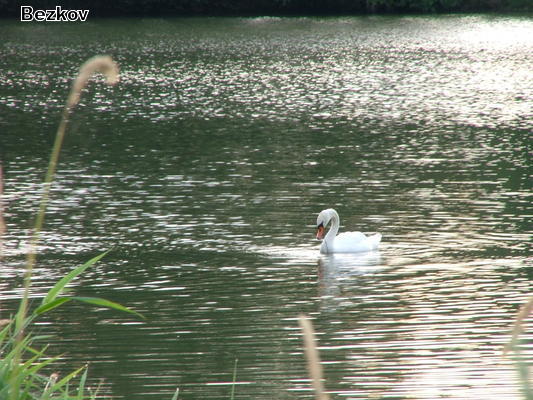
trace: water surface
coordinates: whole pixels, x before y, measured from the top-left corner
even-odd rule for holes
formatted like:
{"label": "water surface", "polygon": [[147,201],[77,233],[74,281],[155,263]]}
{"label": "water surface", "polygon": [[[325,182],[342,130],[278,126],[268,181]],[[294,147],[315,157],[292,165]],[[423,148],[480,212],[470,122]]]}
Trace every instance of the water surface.
{"label": "water surface", "polygon": [[[455,399],[521,399],[514,363],[501,355],[518,308],[531,295],[531,270],[527,139],[531,131],[533,22],[527,17],[475,16],[399,17],[93,20],[85,24],[26,24],[4,21],[0,29],[0,152],[5,172],[5,216],[8,227],[0,273],[1,314],[6,318],[20,297],[25,251],[55,130],[70,83],[81,62],[96,54],[110,54],[121,66],[121,82],[115,89],[92,83],[71,121],[55,184],[33,282],[33,296],[38,297],[76,265],[105,250],[113,251],[72,286],[74,294],[98,296],[122,303],[148,316],[146,320],[71,304],[39,321],[37,331],[56,334],[50,352],[64,355],[61,368],[67,371],[89,362],[92,383],[102,378],[106,395],[126,399],[170,399],[178,386],[183,399],[229,399],[235,362],[238,367],[234,398],[277,399],[313,398],[304,366],[297,316],[304,312],[314,319],[326,375],[326,386],[334,398]],[[383,233],[379,252],[341,256],[320,256],[314,236],[316,214],[333,206],[341,216],[341,229]],[[522,351],[531,356],[531,333],[526,333]]]}

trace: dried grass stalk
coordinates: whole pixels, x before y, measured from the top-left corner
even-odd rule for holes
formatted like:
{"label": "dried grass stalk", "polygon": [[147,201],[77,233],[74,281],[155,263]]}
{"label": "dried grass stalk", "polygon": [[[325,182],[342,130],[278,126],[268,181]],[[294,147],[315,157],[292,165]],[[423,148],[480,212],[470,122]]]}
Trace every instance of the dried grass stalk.
{"label": "dried grass stalk", "polygon": [[304,348],[308,371],[315,393],[316,400],[329,400],[329,396],[325,392],[323,375],[323,371],[316,343],[315,335],[312,323],[310,319],[304,315],[300,315],[298,321],[303,334],[304,344]]}
{"label": "dried grass stalk", "polygon": [[119,72],[117,64],[108,56],[96,56],[85,62],[80,68],[79,72],[73,85],[66,104],[66,108],[70,109],[78,104],[83,89],[86,86],[91,76],[98,72],[105,76],[108,84],[113,85],[117,83],[119,79]]}
{"label": "dried grass stalk", "polygon": [[513,324],[512,335],[511,340],[505,345],[504,350],[504,355],[506,355],[509,351],[515,347],[519,336],[524,330],[524,320],[528,318],[533,312],[533,297],[530,297],[526,303],[522,305],[518,312]]}

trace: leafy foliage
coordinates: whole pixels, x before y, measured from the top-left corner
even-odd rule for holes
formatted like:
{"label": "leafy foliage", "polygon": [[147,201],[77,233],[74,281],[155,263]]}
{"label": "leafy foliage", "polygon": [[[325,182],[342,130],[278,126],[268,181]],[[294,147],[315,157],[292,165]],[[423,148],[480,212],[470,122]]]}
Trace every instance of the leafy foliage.
{"label": "leafy foliage", "polygon": [[[71,297],[61,296],[66,286],[108,253],[106,252],[95,257],[74,269],[55,284],[48,292],[39,306],[29,314],[29,293],[32,273],[36,260],[36,250],[44,220],[49,196],[50,186],[53,182],[57,162],[68,120],[68,116],[77,103],[88,78],[95,72],[102,72],[108,79],[108,83],[113,84],[118,80],[118,66],[107,56],[94,57],[83,64],[71,90],[57,133],[44,184],[32,239],[32,244],[28,253],[24,281],[24,291],[18,311],[12,319],[0,322],[0,400],[47,400],[51,399],[62,400],[79,400],[89,398],[95,398],[96,394],[86,396],[85,389],[87,369],[82,367],[59,379],[58,374],[53,374],[48,377],[41,372],[47,366],[56,361],[58,357],[45,357],[45,349],[34,349],[34,343],[40,338],[28,332],[33,321],[38,317],[70,301],[75,300],[102,307],[132,313],[142,318],[142,315],[119,304],[104,299],[89,297]],[[82,372],[77,390],[71,391],[70,382]]]}
{"label": "leafy foliage", "polygon": [[[98,392],[88,393],[85,387],[87,372],[87,367],[82,367],[61,378],[55,374],[48,376],[42,373],[45,368],[57,361],[58,357],[49,357],[45,355],[47,345],[42,349],[37,349],[34,345],[37,341],[45,338],[24,332],[30,329],[32,322],[40,316],[71,300],[77,300],[103,307],[129,312],[141,317],[141,315],[119,304],[104,299],[81,297],[60,297],[63,289],[85,270],[94,264],[104,256],[107,252],[90,260],[72,271],[60,280],[50,289],[40,305],[29,315],[24,317],[21,330],[16,322],[16,318],[6,321],[0,332],[0,399],[19,400],[48,399],[69,400],[94,399]],[[82,374],[76,389],[72,390],[71,383],[79,374]]]}

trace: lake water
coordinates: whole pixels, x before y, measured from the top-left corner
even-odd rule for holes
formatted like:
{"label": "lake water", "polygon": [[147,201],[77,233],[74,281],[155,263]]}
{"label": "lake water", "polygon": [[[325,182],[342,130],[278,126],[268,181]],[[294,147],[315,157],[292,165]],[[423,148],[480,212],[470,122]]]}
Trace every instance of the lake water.
{"label": "lake water", "polygon": [[[73,116],[61,157],[33,280],[33,297],[38,297],[75,266],[110,248],[111,253],[74,283],[71,293],[108,298],[145,314],[145,321],[119,313],[71,303],[39,320],[35,332],[55,334],[49,354],[64,354],[57,367],[64,373],[89,362],[92,385],[103,379],[102,394],[119,399],[169,399],[178,387],[181,399],[229,399],[236,365],[235,399],[312,399],[296,317],[303,312],[313,319],[326,376],[326,387],[334,399],[522,399],[514,362],[501,354],[518,309],[531,295],[532,270],[528,141],[532,128],[533,80],[533,21],[530,17],[478,16],[442,16],[438,17],[397,17],[91,20],[83,24],[25,24],[3,20],[0,24],[0,156],[4,168],[6,232],[0,269],[0,318],[8,318],[20,297],[27,244],[54,135],[69,86],[81,63],[95,54],[109,54],[121,65],[121,83],[112,89],[93,82]],[[330,206],[339,211],[342,231],[382,232],[383,240],[378,252],[339,256],[321,256],[315,236],[317,212]],[[533,353],[531,323],[521,347],[530,360]]]}

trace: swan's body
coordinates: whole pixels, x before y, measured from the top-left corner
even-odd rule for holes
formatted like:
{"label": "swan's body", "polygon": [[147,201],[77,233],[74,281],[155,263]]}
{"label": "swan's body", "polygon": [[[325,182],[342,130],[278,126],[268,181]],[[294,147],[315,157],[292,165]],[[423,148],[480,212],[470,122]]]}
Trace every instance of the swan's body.
{"label": "swan's body", "polygon": [[[337,235],[339,229],[340,221],[338,213],[333,209],[327,209],[320,212],[317,219],[317,239],[323,239],[322,243],[320,247],[320,252],[325,254],[332,253],[352,253],[376,250],[381,240],[381,234],[378,233],[371,236],[367,236],[360,232],[346,232]],[[325,227],[332,221],[332,226],[324,237]]]}

